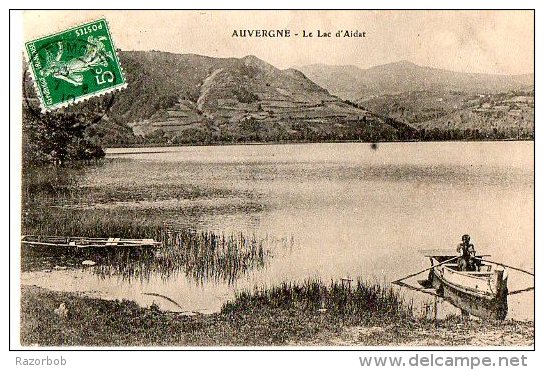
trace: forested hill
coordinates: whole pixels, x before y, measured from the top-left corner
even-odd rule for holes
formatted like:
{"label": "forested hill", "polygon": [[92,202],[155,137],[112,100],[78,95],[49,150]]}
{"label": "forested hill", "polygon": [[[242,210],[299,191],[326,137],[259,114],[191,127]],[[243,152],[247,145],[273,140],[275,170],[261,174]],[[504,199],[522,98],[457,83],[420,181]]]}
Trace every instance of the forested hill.
{"label": "forested hill", "polygon": [[299,71],[293,69],[281,70],[251,55],[241,58],[213,58],[199,55],[156,52],[121,52],[120,57],[128,79],[129,87],[116,95],[116,100],[112,110],[112,118],[119,122],[126,122],[134,131],[135,135],[154,142],[189,143],[296,141],[350,140],[402,140],[410,137],[414,130],[407,126],[384,119],[330,94]]}

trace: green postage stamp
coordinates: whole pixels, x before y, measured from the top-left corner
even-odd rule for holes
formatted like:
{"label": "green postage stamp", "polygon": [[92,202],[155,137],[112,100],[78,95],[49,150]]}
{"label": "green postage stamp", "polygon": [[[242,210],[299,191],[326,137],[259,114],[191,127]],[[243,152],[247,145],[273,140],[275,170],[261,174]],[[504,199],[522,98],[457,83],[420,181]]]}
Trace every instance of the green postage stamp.
{"label": "green postage stamp", "polygon": [[107,23],[106,19],[100,19],[25,43],[25,48],[32,76],[42,111],[49,111],[59,108],[126,87],[126,82]]}

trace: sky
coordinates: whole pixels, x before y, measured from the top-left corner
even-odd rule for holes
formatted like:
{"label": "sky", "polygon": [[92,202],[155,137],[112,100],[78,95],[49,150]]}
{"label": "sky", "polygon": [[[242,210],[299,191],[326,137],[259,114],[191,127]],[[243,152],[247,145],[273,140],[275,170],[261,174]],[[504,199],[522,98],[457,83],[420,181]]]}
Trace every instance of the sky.
{"label": "sky", "polygon": [[[254,55],[282,69],[312,64],[353,65],[363,68],[404,60],[408,60],[420,65],[463,72],[509,74],[534,73],[534,24],[532,11],[504,11],[25,11],[23,29],[26,41],[103,17],[108,20],[116,47],[125,50],[156,50],[177,53],[191,53],[217,57],[239,57]],[[305,38],[293,36],[289,38],[232,38],[233,29],[290,29],[292,33],[325,31],[356,30],[367,33],[365,38]]]}

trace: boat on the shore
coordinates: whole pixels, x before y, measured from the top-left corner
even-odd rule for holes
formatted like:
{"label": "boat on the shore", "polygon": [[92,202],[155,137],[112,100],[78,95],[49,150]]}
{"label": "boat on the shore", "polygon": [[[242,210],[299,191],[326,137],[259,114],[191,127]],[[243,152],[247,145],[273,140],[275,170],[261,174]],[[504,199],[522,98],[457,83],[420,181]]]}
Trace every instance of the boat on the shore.
{"label": "boat on the shore", "polygon": [[478,271],[460,271],[457,262],[458,255],[454,253],[447,254],[442,251],[427,251],[423,254],[429,258],[432,266],[427,279],[418,281],[424,289],[434,290],[437,296],[443,298],[462,310],[463,313],[486,319],[504,320],[508,311],[507,299],[508,295],[508,278],[507,271],[502,265],[482,260],[486,255],[475,256],[481,261]]}
{"label": "boat on the shore", "polygon": [[45,247],[56,248],[54,247],[67,248],[83,249],[90,248],[156,248],[161,246],[161,242],[156,241],[153,239],[134,239],[112,238],[99,238],[77,237],[53,236],[46,236],[26,235],[22,237],[21,242],[23,246],[32,247]]}

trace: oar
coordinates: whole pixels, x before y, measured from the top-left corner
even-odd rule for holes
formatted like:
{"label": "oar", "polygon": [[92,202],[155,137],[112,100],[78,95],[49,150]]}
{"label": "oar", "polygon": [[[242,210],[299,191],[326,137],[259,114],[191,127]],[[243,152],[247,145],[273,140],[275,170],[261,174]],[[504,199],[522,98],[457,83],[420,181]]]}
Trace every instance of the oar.
{"label": "oar", "polygon": [[530,287],[513,291],[508,293],[508,295],[513,295],[525,292],[534,290],[535,289],[534,286],[532,287]]}
{"label": "oar", "polygon": [[455,256],[455,257],[449,259],[438,264],[434,265],[430,267],[415,273],[409,275],[403,278],[394,281],[391,283],[399,285],[398,283],[404,280],[415,276],[439,266],[447,263],[459,258],[459,256]]}
{"label": "oar", "polygon": [[424,289],[412,286],[401,281],[396,281],[391,283],[413,290],[423,293],[431,295],[436,297],[443,298],[437,294],[433,292],[428,291]]}
{"label": "oar", "polygon": [[[534,273],[515,267],[489,260],[485,260],[481,258],[478,258],[479,260],[484,262],[493,263],[504,267],[525,273],[534,277]],[[534,286],[530,287],[513,291],[508,293],[508,295],[513,295],[529,291],[534,290]]]}
{"label": "oar", "polygon": [[489,260],[478,258],[480,260],[484,262],[492,263],[515,270],[534,276],[534,273],[515,267],[511,266],[501,263]]}

